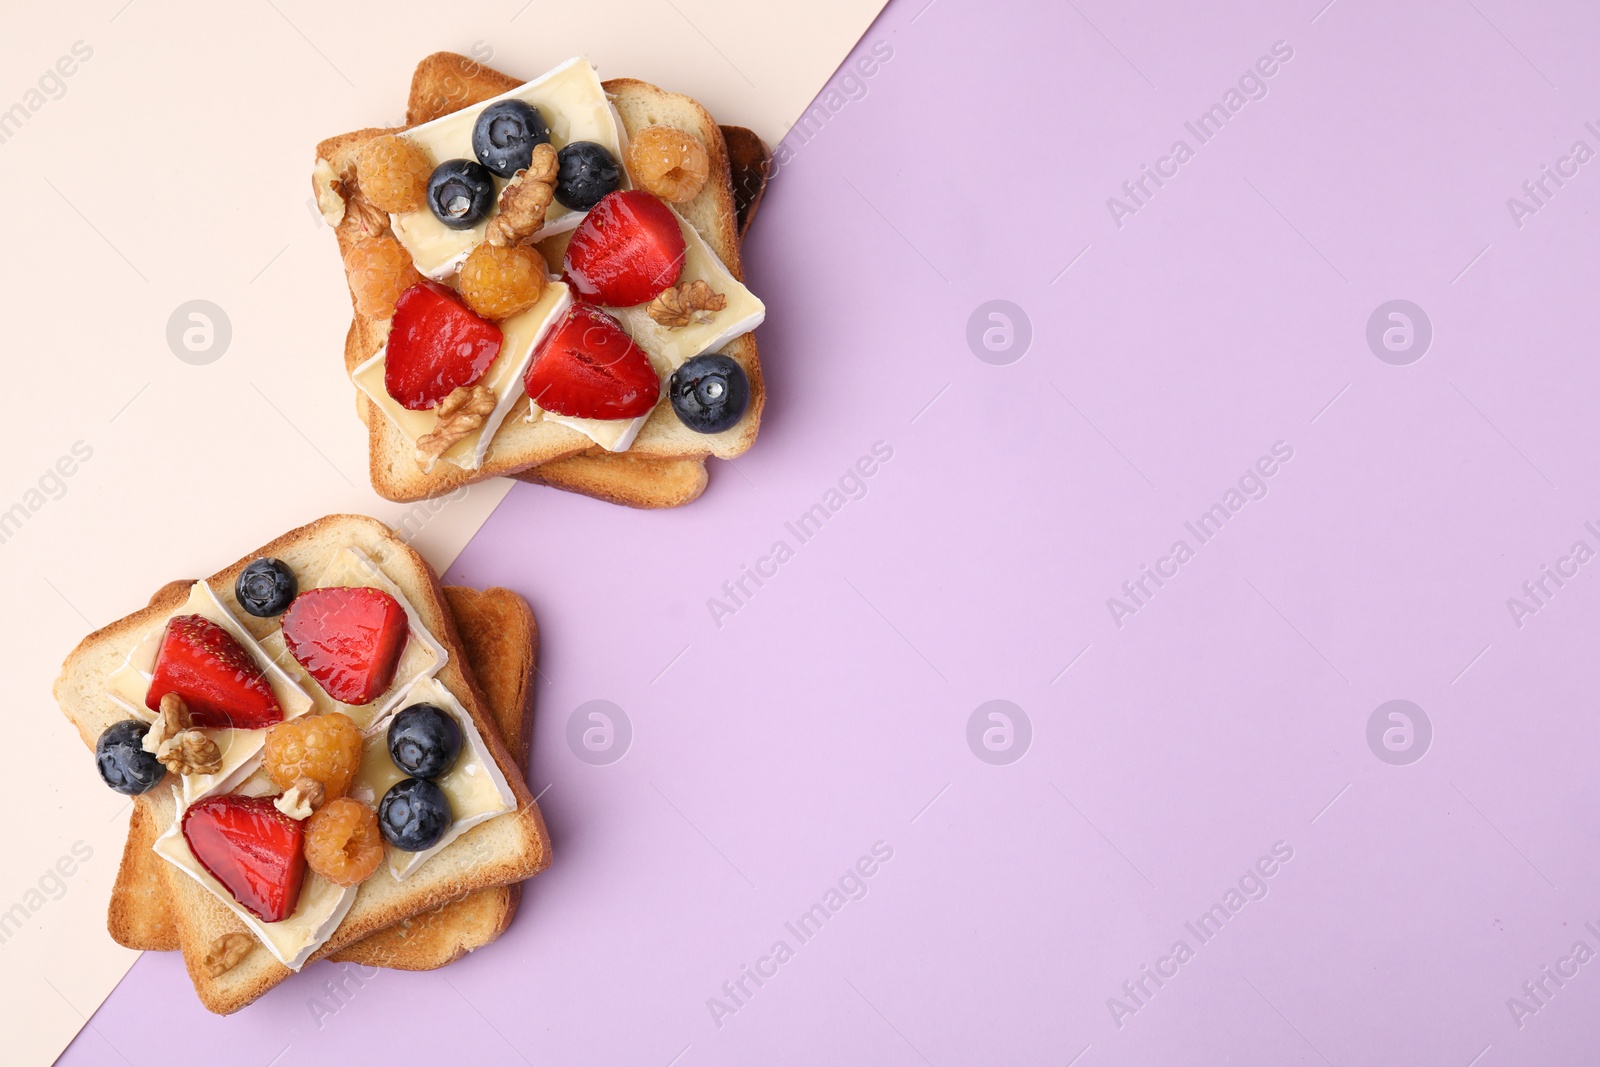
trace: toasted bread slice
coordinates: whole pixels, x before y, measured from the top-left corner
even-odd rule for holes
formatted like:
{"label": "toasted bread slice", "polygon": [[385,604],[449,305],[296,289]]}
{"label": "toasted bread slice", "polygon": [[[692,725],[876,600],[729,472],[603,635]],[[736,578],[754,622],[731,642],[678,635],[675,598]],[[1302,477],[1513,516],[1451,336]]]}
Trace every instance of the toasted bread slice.
{"label": "toasted bread slice", "polygon": [[[258,638],[275,625],[239,612],[233,597],[233,582],[246,563],[261,555],[277,556],[301,574],[316,574],[338,548],[356,546],[383,569],[449,654],[436,677],[462,703],[515,798],[517,809],[473,827],[402,881],[376,876],[363,883],[343,921],[312,958],[325,958],[370,935],[480,889],[517,882],[548,866],[551,851],[543,821],[518,767],[484,710],[486,701],[466,666],[464,646],[435,574],[421,558],[383,524],[367,517],[333,515],[291,532],[208,579],[215,593]],[[209,973],[204,962],[207,951],[225,933],[249,933],[232,911],[179,869],[164,863],[161,871],[187,967],[203,1003],[213,1012],[228,1013],[246,1005],[292,974],[263,947],[256,945],[235,967],[217,976]],[[178,593],[88,636],[68,658],[55,688],[56,698],[88,747],[109,724],[127,716],[106,694],[106,680],[141,636],[182,601]],[[143,798],[160,833],[170,827],[178,812],[173,789],[163,784]]]}
{"label": "toasted bread slice", "polygon": [[[493,725],[520,767],[527,765],[531,681],[537,653],[537,629],[526,601],[511,591],[494,587],[484,591],[445,585],[444,592],[464,647],[467,666],[485,694]],[[359,941],[329,958],[336,961],[409,970],[435,969],[495,940],[511,922],[520,898],[520,884],[487,888]],[[117,942],[137,951],[175,951],[180,947],[172,910],[164,896],[163,859],[152,850],[159,830],[143,798],[136,798],[127,842],[108,910],[108,928]],[[164,586],[151,603],[182,601],[193,582],[183,581]]]}
{"label": "toasted bread slice", "polygon": [[[590,450],[592,443],[577,431],[546,420],[525,422],[526,398],[519,401],[496,433],[479,468],[469,471],[443,461],[426,473],[418,465],[412,444],[378,412],[367,412],[371,481],[377,491],[390,500],[409,501],[443,495],[461,486]],[[699,139],[711,160],[711,178],[694,200],[675,206],[737,278],[742,276],[739,260],[737,215],[723,135],[707,112],[693,100],[632,79],[613,79],[604,85],[629,134],[650,124],[671,124]],[[751,401],[746,414],[734,428],[712,435],[697,434],[681,424],[665,401],[657,406],[628,452],[637,457],[676,459],[740,455],[754,442],[765,398],[754,335],[746,334],[726,344],[721,351],[740,363],[750,381]],[[440,52],[423,60],[414,79],[408,123],[416,124],[513,88],[521,83],[462,56]],[[337,174],[347,173],[365,142],[391,130],[368,129],[327,139],[317,146],[317,155]],[[357,312],[353,343],[346,341],[347,370],[373,354],[381,345],[381,328]],[[342,256],[365,234],[358,212],[347,211],[336,229]],[[444,100],[443,111],[432,106]]]}
{"label": "toasted bread slice", "polygon": [[[593,446],[583,453],[545,463],[513,475],[520,480],[567,490],[610,502],[640,508],[676,507],[693,501],[705,490],[708,480],[704,459],[663,460],[647,459],[626,453],[614,454]],[[422,123],[505,92],[519,83],[468,58],[450,53],[438,53],[420,61],[413,76],[406,117],[408,124]],[[772,154],[756,134],[746,128],[724,126],[720,128],[727,146],[738,240],[742,240],[764,194]],[[347,338],[347,366],[353,366],[362,357]]]}

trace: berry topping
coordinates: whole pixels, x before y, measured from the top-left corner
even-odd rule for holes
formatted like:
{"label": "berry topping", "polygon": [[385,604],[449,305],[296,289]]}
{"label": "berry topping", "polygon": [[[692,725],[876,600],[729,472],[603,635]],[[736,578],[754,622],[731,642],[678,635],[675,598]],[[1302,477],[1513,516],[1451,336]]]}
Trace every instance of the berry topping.
{"label": "berry topping", "polygon": [[423,282],[406,290],[396,305],[385,360],[385,387],[389,395],[409,410],[431,409],[457,388],[472,385],[482,377],[504,343],[501,329],[464,306],[453,291],[434,282]]}
{"label": "berry topping", "polygon": [[675,412],[686,427],[700,433],[709,434],[721,432],[737,424],[747,408],[750,396],[748,379],[743,369],[736,361],[722,354],[706,354],[689,359],[674,372],[669,382],[668,391]]}
{"label": "berry topping", "polygon": [[453,229],[469,229],[488,216],[495,205],[496,191],[491,173],[480,162],[464,159],[452,159],[439,164],[433,171],[427,183],[426,200],[434,215],[446,226]]}
{"label": "berry topping", "polygon": [[425,201],[432,164],[426,153],[406,139],[392,134],[385,134],[374,138],[361,149],[357,159],[357,182],[361,193],[371,203],[382,211],[395,213],[411,211],[421,208]]}
{"label": "berry topping", "polygon": [[125,795],[138,795],[148,791],[160,782],[166,774],[166,770],[153,753],[146,752],[141,745],[149,726],[132,718],[112,724],[102,733],[96,743],[96,762],[101,777],[110,788]]}
{"label": "berry topping", "polygon": [[298,582],[293,572],[283,561],[264,556],[247,565],[236,580],[235,596],[241,607],[250,615],[262,618],[276,616],[286,610],[298,591]]}
{"label": "berry topping", "polygon": [[527,310],[541,298],[546,284],[545,262],[537,252],[521,244],[496,245],[486,242],[474,248],[460,268],[459,279],[461,296],[473,311],[487,318],[501,320]]}
{"label": "berry topping", "polygon": [[448,799],[440,787],[430,780],[408,777],[392,786],[380,801],[379,822],[384,839],[398,849],[409,852],[420,852],[432,847],[442,838],[454,819]]}
{"label": "berry topping", "polygon": [[628,146],[629,169],[640,186],[670,203],[681,203],[693,199],[700,191],[709,176],[710,166],[708,153],[701,143],[685,131],[667,125],[652,125],[640,130]]}
{"label": "berry topping", "polygon": [[387,734],[388,748],[393,761],[400,770],[415,778],[436,779],[444,775],[454,766],[462,747],[462,731],[457,721],[442,709],[432,704],[420,703],[405,708],[391,721]]}
{"label": "berry topping", "polygon": [[286,647],[306,671],[335,699],[351,705],[367,704],[389,688],[408,635],[407,614],[393,596],[381,590],[367,587],[333,587],[310,590],[299,595],[281,620]]}
{"label": "berry topping", "polygon": [[569,144],[559,150],[558,157],[559,172],[554,195],[557,201],[572,210],[586,211],[594,207],[603,197],[619,188],[621,180],[621,170],[615,157],[603,145],[588,141],[577,141]]}
{"label": "berry topping", "polygon": [[328,802],[305,821],[305,860],[314,872],[336,885],[347,887],[359,884],[375,872],[383,856],[383,843],[376,816],[371,806],[345,796]]}
{"label": "berry topping", "polygon": [[362,735],[355,722],[341,712],[305,716],[275,725],[266,733],[262,762],[270,778],[281,789],[290,789],[302,776],[323,785],[325,799],[334,799],[346,795],[360,765],[362,754]]}
{"label": "berry topping", "polygon": [[641,190],[615,192],[601,201],[575,230],[566,252],[564,269],[580,298],[605,306],[626,307],[648,302],[678,281],[686,258],[686,244],[676,216],[657,196]]}
{"label": "berry topping", "polygon": [[267,923],[282,921],[296,910],[305,871],[302,824],[275,809],[272,798],[224,794],[202,799],[184,812],[181,830],[192,852],[204,869],[220,882],[241,906]]}
{"label": "berry topping", "polygon": [[484,167],[500,177],[509,178],[528,166],[535,146],[550,141],[550,131],[538,109],[520,100],[510,99],[493,104],[483,110],[475,123],[472,136],[473,152]]}
{"label": "berry topping", "polygon": [[562,416],[608,420],[634,418],[648,414],[659,398],[660,381],[647,355],[629,337],[614,318],[593,305],[575,304],[560,325],[543,340],[524,379],[525,392],[542,409]]}
{"label": "berry topping", "polygon": [[396,302],[406,289],[424,280],[415,268],[409,253],[392,236],[382,235],[363,239],[352,247],[345,260],[347,277],[357,311],[361,314],[381,321],[394,315]]}
{"label": "berry topping", "polygon": [[156,659],[153,676],[146,695],[146,706],[152,711],[160,711],[161,698],[172,692],[182,698],[194,727],[258,729],[283,721],[283,712],[261,668],[240,643],[224,628],[202,615],[178,615],[168,621]]}

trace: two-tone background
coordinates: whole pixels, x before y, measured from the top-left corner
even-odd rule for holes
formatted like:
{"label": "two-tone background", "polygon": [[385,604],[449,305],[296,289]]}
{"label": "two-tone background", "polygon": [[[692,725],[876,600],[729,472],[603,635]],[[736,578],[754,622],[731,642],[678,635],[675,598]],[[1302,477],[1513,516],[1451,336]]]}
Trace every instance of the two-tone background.
{"label": "two-tone background", "polygon": [[[686,510],[645,515],[522,485],[505,497],[446,577],[514,588],[532,600],[545,636],[531,777],[557,851],[500,943],[436,975],[316,967],[227,1021],[204,1015],[176,958],[141,958],[66,1054],[64,1063],[322,1063],[404,1043],[406,1061],[635,1063],[1580,1064],[1592,1056],[1600,991],[1600,730],[1595,727],[1600,501],[1593,463],[1595,208],[1600,192],[1599,16],[1582,4],[1489,2],[1143,5],[892,0],[794,129],[747,247],[748,280],[771,309],[760,337],[771,399],[760,441]],[[29,515],[0,545],[14,649],[44,620],[69,637],[133,609],[146,587],[223,563],[292,522],[366,500],[349,392],[333,368],[345,310],[336,257],[303,203],[309,146],[326,132],[398,118],[409,64],[429,49],[486,44],[512,73],[535,74],[576,19],[542,2],[360,14],[275,0],[220,16],[135,3],[43,17],[1,43],[17,100],[80,38],[95,48],[9,139],[11,398],[4,493]],[[61,646],[12,662],[24,766],[61,766],[46,788],[5,794],[38,844],[4,870],[0,912],[49,880],[43,906],[0,949],[13,1031],[62,1008],[61,949],[97,939],[118,817],[44,695]],[[845,9],[661,1],[657,13],[709,57],[677,82],[727,120],[789,69],[738,44],[752,20],[775,19],[790,37],[844,20]],[[200,387],[165,341],[167,317],[190,298],[225,308],[233,338]],[[165,470],[133,457],[177,426],[194,458]],[[606,73],[652,77],[648,52],[590,48]],[[223,500],[240,537],[218,546],[195,502]],[[320,345],[331,363],[311,382],[284,355]],[[110,829],[77,830],[88,794]],[[49,876],[81,837],[94,857]],[[80,439],[95,451],[51,479]]]}

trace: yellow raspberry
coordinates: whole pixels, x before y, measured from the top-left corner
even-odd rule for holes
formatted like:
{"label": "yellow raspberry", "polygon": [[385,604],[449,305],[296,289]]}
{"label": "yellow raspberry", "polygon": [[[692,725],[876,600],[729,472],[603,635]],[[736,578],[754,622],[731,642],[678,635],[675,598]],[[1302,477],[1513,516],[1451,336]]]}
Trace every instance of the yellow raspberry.
{"label": "yellow raspberry", "polygon": [[332,800],[312,814],[306,823],[303,849],[306,861],[313,871],[334,884],[345,887],[357,885],[375,872],[385,853],[376,814],[370,806],[346,797]]}
{"label": "yellow raspberry", "polygon": [[413,264],[409,253],[391,236],[381,235],[364,239],[353,246],[346,258],[347,276],[357,310],[362,314],[380,320],[392,318],[396,301],[405,290],[423,280]]}
{"label": "yellow raspberry", "polygon": [[323,784],[327,801],[346,795],[359,768],[362,754],[362,734],[352,719],[338,712],[305,716],[279,723],[269,729],[265,739],[263,761],[268,774],[280,789],[289,789],[302,776]]}
{"label": "yellow raspberry", "polygon": [[707,151],[697,140],[686,132],[670,126],[652,125],[640,130],[630,143],[628,151],[630,172],[641,187],[668,203],[681,203],[693,199],[700,191],[709,177],[710,163]]}
{"label": "yellow raspberry", "polygon": [[361,193],[374,205],[384,211],[396,213],[420,209],[425,203],[427,185],[433,166],[425,152],[402,137],[386,134],[373,139],[363,146],[357,160],[357,179]]}
{"label": "yellow raspberry", "polygon": [[520,244],[501,246],[482,243],[471,252],[460,269],[459,284],[461,295],[472,310],[487,318],[501,320],[526,310],[539,300],[546,284],[545,263],[537,253]]}

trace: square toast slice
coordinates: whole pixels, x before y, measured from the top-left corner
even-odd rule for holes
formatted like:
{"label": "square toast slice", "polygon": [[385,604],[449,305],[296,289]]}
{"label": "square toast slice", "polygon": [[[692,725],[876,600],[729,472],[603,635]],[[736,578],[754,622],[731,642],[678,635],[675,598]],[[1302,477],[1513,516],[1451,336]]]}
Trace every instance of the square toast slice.
{"label": "square toast slice", "polygon": [[[481,467],[469,471],[444,461],[423,472],[410,442],[362,396],[358,398],[369,433],[369,472],[374,489],[387,499],[406,502],[444,495],[461,486],[589,451],[593,443],[577,431],[546,420],[526,423],[527,398],[520,399],[493,438]],[[691,134],[708,150],[712,175],[696,198],[674,207],[699,233],[735,277],[741,277],[738,220],[726,147],[721,130],[704,108],[691,99],[633,79],[612,79],[603,85],[629,133],[653,124],[670,124]],[[419,63],[408,111],[408,126],[391,129],[370,128],[330,138],[318,144],[317,155],[338,175],[349,174],[360,149],[373,137],[402,130],[426,120],[516,87],[521,82],[459,55],[438,52]],[[751,402],[739,424],[718,434],[701,435],[680,424],[668,403],[659,403],[627,453],[638,458],[696,460],[712,454],[730,459],[746,451],[755,438],[765,398],[754,334],[744,334],[721,349],[741,364],[750,382]],[[382,343],[382,325],[354,310],[355,324],[345,346],[347,371],[375,353]],[[342,257],[366,233],[358,211],[347,211],[335,229]],[[442,111],[428,91],[433,86],[450,86]]]}
{"label": "square toast slice", "polygon": [[[537,628],[527,602],[514,592],[499,588],[480,590],[445,585],[445,597],[463,643],[467,668],[483,690],[494,727],[521,768],[526,765],[530,737],[531,684],[537,656]],[[407,970],[435,969],[493,941],[509,926],[520,900],[520,883],[483,889],[372,935],[329,957],[334,961]],[[177,951],[181,946],[172,909],[165,897],[164,860],[152,850],[158,833],[153,812],[143,798],[135,798],[128,838],[108,909],[108,930],[120,945],[142,951]],[[152,607],[183,602],[193,581],[180,581],[164,586],[151,600]]]}
{"label": "square toast slice", "polygon": [[[513,794],[517,808],[471,828],[401,882],[379,873],[362,883],[346,916],[311,959],[327,958],[366,937],[480,889],[518,882],[547,867],[551,854],[548,832],[513,757],[491,724],[482,692],[466,667],[464,646],[437,578],[425,561],[383,524],[365,516],[332,515],[290,532],[206,580],[216,594],[254,636],[263,638],[276,624],[238,611],[233,595],[234,580],[245,565],[262,554],[282,559],[300,574],[318,574],[337,550],[353,546],[366,554],[402,592],[422,622],[444,646],[449,656],[435,677],[461,702]],[[225,1015],[248,1004],[293,974],[258,943],[231,970],[213,976],[204,963],[207,951],[222,934],[249,932],[232,910],[177,868],[163,863],[161,873],[186,965],[201,1000],[210,1011]],[[137,641],[176,605],[145,608],[88,636],[68,658],[54,688],[59,704],[91,750],[101,731],[128,714],[106,694],[106,681]],[[158,834],[167,830],[178,815],[174,789],[164,784],[143,797]]]}

